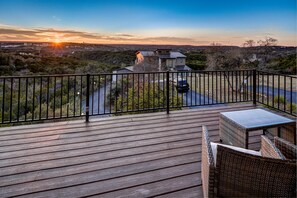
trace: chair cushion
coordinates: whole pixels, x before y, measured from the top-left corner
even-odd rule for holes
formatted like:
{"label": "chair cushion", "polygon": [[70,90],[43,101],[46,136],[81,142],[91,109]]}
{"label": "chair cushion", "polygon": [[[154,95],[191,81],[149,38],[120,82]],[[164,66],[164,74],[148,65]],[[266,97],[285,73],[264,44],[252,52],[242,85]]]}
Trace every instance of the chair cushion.
{"label": "chair cushion", "polygon": [[211,145],[212,151],[214,159],[214,162],[216,166],[217,152],[217,147],[218,145],[232,149],[240,152],[249,154],[257,156],[261,156],[261,152],[247,149],[242,148],[233,146],[227,145],[212,142],[210,143]]}

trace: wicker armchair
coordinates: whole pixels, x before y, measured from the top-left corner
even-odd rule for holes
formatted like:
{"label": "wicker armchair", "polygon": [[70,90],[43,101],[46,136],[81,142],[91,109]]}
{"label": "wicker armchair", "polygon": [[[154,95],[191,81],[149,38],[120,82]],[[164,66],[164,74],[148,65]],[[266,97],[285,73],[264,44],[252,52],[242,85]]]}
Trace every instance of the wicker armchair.
{"label": "wicker armchair", "polygon": [[258,156],[243,152],[241,150],[250,151],[246,149],[236,150],[231,146],[224,146],[217,143],[216,160],[213,154],[212,145],[210,142],[207,129],[203,125],[202,140],[202,165],[201,169],[202,173],[202,180],[204,197],[295,197],[296,193],[296,163],[291,160],[282,160],[283,156],[277,154],[280,152],[276,149],[271,155],[267,154],[270,150],[274,150],[275,147],[267,148],[271,145],[268,140],[264,138],[264,144],[268,142],[265,146],[268,147],[262,149],[261,154],[264,153],[270,157]]}
{"label": "wicker armchair", "polygon": [[281,138],[277,137],[274,138],[274,143],[276,147],[280,150],[285,157],[287,159],[291,159],[296,160],[297,158],[297,146]]}

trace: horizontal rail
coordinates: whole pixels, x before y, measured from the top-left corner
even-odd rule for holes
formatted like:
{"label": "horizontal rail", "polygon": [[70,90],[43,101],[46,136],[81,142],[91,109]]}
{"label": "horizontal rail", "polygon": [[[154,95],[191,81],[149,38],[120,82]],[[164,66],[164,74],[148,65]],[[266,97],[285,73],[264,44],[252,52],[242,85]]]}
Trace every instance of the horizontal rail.
{"label": "horizontal rail", "polygon": [[[43,75],[36,75],[18,76],[0,76],[0,79],[5,78],[20,78],[18,77],[24,78],[41,77],[53,77],[70,76],[85,76],[88,74],[81,74],[77,73],[79,74],[61,74]],[[211,70],[212,71],[204,70],[191,70],[192,73],[216,72],[217,71],[217,72],[222,71],[220,72],[226,71],[227,73],[227,70]],[[135,74],[148,74],[164,73],[164,71],[156,71],[152,72],[132,72]],[[107,75],[113,75],[116,73],[96,73],[92,75],[98,75],[102,74]],[[250,71],[252,70],[245,69],[242,69],[238,70],[235,71]],[[179,71],[179,73],[187,73],[190,71]],[[131,72],[123,72],[125,73],[120,73],[123,74],[131,74]],[[170,71],[169,71],[170,73],[172,72]]]}

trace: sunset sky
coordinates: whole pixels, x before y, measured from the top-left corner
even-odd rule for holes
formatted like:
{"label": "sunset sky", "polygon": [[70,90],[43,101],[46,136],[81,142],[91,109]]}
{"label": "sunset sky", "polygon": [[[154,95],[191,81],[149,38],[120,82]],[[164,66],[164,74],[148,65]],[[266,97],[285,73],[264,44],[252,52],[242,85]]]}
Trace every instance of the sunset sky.
{"label": "sunset sky", "polygon": [[256,41],[268,37],[277,38],[279,45],[297,46],[296,19],[296,0],[169,0],[141,0],[115,0],[111,1],[105,0],[86,0],[82,1],[74,0],[0,0],[0,41],[32,41],[67,42],[79,42],[113,44],[149,44],[208,45],[213,42],[229,45],[241,45],[245,40],[252,39]]}

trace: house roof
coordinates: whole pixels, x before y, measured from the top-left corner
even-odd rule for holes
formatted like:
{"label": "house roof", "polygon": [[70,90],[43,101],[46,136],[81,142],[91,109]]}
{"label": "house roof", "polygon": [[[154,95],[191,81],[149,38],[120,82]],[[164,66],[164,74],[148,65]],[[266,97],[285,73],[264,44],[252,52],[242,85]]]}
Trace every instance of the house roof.
{"label": "house roof", "polygon": [[173,58],[185,58],[187,57],[183,54],[179,52],[170,52],[170,56]]}
{"label": "house roof", "polygon": [[160,55],[153,51],[140,51],[137,53],[141,53],[143,57],[144,56],[156,56],[160,58],[185,58],[187,57],[183,54],[179,52],[172,52],[171,50],[170,54]]}
{"label": "house roof", "polygon": [[124,68],[127,68],[125,69],[132,71],[133,73],[134,69],[134,66],[129,66]]}
{"label": "house roof", "polygon": [[137,52],[142,54],[142,56],[156,56],[155,52],[153,51],[139,51]]}
{"label": "house roof", "polygon": [[160,58],[165,58],[167,59],[170,58],[168,59],[173,58],[171,59],[178,58],[186,58],[186,56],[179,52],[170,52],[170,54],[168,55],[156,55]]}
{"label": "house roof", "polygon": [[122,73],[129,72],[127,73],[133,72],[134,68],[134,66],[129,66],[127,67],[114,70],[115,71],[118,73]]}

